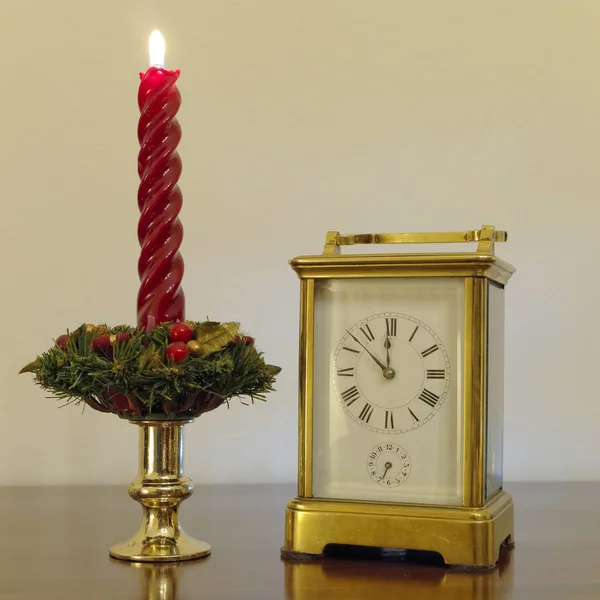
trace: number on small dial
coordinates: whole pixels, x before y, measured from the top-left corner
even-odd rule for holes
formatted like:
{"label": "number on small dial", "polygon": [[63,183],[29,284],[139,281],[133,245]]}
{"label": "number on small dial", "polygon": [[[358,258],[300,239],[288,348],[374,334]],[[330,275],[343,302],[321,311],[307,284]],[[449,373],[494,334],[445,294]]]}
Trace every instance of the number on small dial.
{"label": "number on small dial", "polygon": [[398,486],[405,482],[410,474],[411,466],[410,458],[407,452],[400,446],[394,443],[385,442],[375,447],[369,454],[367,465],[368,471],[371,479],[380,485],[389,488]]}
{"label": "number on small dial", "polygon": [[333,383],[344,410],[358,424],[372,431],[388,434],[403,433],[424,425],[439,411],[448,392],[450,380],[450,363],[447,351],[438,335],[425,323],[409,315],[389,312],[372,315],[353,325],[340,340],[333,357]]}

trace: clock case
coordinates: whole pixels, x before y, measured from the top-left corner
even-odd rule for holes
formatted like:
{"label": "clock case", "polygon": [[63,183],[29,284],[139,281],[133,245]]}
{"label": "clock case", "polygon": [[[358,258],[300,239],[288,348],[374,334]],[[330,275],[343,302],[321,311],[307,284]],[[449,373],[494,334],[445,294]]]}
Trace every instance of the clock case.
{"label": "clock case", "polygon": [[[489,326],[488,303],[490,285],[502,289],[516,269],[495,256],[495,242],[506,242],[507,233],[484,225],[480,230],[457,232],[341,235],[337,232],[328,232],[323,255],[297,257],[289,262],[300,280],[299,439],[298,494],[287,506],[282,557],[299,559],[322,556],[327,545],[338,544],[439,552],[447,564],[475,568],[493,568],[498,560],[501,545],[512,545],[514,533],[514,514],[512,497],[502,489],[501,479],[494,493],[486,494],[488,417],[487,394]],[[380,278],[385,277],[462,277],[465,289],[463,432],[463,506],[432,505],[317,498],[313,496],[312,484],[313,462],[312,442],[314,327],[314,302],[315,280],[333,278]],[[359,244],[423,244],[479,242],[476,252],[369,254],[340,254],[340,246]],[[488,425],[495,428],[496,441],[502,442],[502,422]],[[496,406],[494,412],[503,415],[502,406]]]}

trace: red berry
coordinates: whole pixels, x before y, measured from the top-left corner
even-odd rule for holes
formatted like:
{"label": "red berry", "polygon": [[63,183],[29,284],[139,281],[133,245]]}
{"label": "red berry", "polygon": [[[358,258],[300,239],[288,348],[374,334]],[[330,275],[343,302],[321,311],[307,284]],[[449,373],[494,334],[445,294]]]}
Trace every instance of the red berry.
{"label": "red berry", "polygon": [[185,323],[181,322],[173,325],[170,329],[169,334],[169,338],[171,342],[182,342],[186,343],[191,340],[193,333],[192,329]]}
{"label": "red berry", "polygon": [[112,347],[111,340],[109,335],[103,335],[92,340],[92,350],[95,352],[100,352],[106,355],[112,354]]}
{"label": "red berry", "polygon": [[55,342],[58,347],[62,348],[66,348],[68,344],[69,338],[68,334],[63,334],[57,338]]}
{"label": "red berry", "polygon": [[116,336],[116,340],[118,344],[122,344],[127,341],[131,338],[131,333],[127,332],[125,333],[117,334]]}
{"label": "red berry", "polygon": [[125,333],[100,336],[96,338],[92,339],[91,348],[92,346],[92,351],[104,355],[107,359],[112,360],[114,355],[113,348],[113,343],[122,344],[131,338],[131,333]]}
{"label": "red berry", "polygon": [[243,336],[243,339],[244,343],[249,345],[254,344],[254,338],[250,336]]}
{"label": "red berry", "polygon": [[189,350],[184,342],[173,342],[167,347],[166,352],[166,356],[168,360],[174,362],[178,362],[189,356]]}

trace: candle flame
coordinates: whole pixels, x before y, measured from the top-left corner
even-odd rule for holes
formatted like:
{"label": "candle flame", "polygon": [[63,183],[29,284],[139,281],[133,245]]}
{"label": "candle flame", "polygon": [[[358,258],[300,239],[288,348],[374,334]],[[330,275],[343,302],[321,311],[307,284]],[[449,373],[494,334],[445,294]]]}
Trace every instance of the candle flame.
{"label": "candle flame", "polygon": [[154,30],[150,36],[149,48],[150,60],[150,66],[164,67],[165,59],[165,44],[164,39],[159,30]]}

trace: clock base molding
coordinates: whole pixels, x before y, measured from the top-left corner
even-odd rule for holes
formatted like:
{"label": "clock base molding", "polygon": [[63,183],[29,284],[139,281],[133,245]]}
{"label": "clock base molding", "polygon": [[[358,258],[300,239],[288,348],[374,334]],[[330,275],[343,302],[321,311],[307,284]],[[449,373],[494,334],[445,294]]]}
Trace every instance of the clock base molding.
{"label": "clock base molding", "polygon": [[283,558],[308,559],[322,556],[327,545],[337,544],[438,552],[448,565],[469,568],[494,568],[499,558],[501,546],[513,543],[514,529],[514,513],[512,496],[501,490],[481,508],[391,504],[375,502],[364,502],[297,497],[289,503],[286,512],[285,544],[281,552]]}

